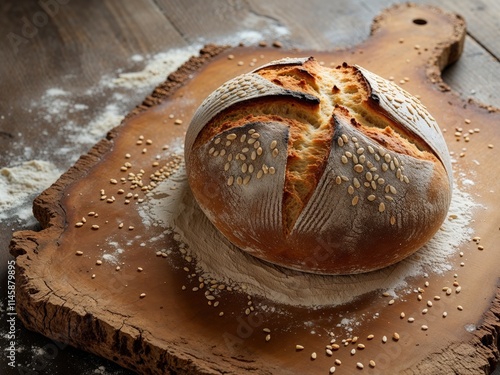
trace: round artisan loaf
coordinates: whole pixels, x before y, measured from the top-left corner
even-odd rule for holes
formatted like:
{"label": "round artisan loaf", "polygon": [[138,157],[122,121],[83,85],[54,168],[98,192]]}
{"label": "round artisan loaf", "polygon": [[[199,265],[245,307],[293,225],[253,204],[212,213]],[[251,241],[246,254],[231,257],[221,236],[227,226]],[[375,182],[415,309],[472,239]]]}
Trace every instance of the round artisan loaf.
{"label": "round artisan loaf", "polygon": [[209,219],[228,240],[241,249],[261,259],[287,268],[321,274],[348,274],[372,271],[398,262],[416,251],[434,235],[447,215],[452,193],[452,173],[448,150],[437,123],[418,100],[394,84],[358,66],[341,65],[335,68],[325,68],[312,58],[286,58],[266,65],[228,81],[210,95],[197,110],[187,131],[185,143],[186,167],[190,186],[199,205]]}

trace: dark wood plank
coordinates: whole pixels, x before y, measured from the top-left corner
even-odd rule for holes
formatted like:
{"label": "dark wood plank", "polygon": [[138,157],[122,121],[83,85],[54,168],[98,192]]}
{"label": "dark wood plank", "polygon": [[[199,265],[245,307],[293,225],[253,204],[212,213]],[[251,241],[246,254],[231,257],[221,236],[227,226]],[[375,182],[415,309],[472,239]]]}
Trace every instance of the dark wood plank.
{"label": "dark wood plank", "polygon": [[468,1],[470,0],[444,0],[438,4],[434,1],[428,0],[427,2],[435,4],[440,6],[444,9],[461,14],[467,20],[468,30],[468,34],[495,57],[497,61],[500,59],[500,2],[496,1],[482,0]]}
{"label": "dark wood plank", "polygon": [[494,106],[500,109],[500,97],[497,92],[500,92],[500,78],[492,79],[492,77],[498,77],[500,70],[500,65],[499,61],[486,51],[473,38],[467,37],[462,58],[445,70],[443,76],[444,81],[455,91],[465,98],[469,98],[489,106]]}
{"label": "dark wood plank", "polygon": [[[186,39],[195,42],[202,36],[206,41],[223,40],[225,36],[240,32],[244,36],[244,32],[253,32],[262,36],[263,40],[270,42],[278,39],[287,47],[294,47],[314,49],[322,49],[336,47],[347,47],[360,42],[367,37],[373,17],[377,12],[358,6],[347,0],[333,1],[318,0],[305,2],[299,1],[288,1],[285,6],[283,2],[278,0],[272,0],[264,2],[255,0],[208,3],[203,1],[157,0],[158,5],[169,19]],[[211,17],[206,17],[200,23],[200,14],[211,14]]]}

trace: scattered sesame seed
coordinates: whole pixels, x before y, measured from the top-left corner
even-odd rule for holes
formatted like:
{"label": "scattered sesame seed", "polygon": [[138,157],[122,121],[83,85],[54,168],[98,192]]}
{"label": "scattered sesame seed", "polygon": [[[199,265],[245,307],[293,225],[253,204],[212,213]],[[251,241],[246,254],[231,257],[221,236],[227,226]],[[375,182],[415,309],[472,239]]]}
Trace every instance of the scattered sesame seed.
{"label": "scattered sesame seed", "polygon": [[314,352],[312,353],[311,354],[311,359],[314,360],[317,358],[317,354],[318,353]]}
{"label": "scattered sesame seed", "polygon": [[98,230],[99,229],[99,225],[95,224],[94,225],[93,224],[91,228],[94,230]]}
{"label": "scattered sesame seed", "polygon": [[303,350],[304,348],[304,346],[297,344],[295,347],[296,350],[299,351]]}
{"label": "scattered sesame seed", "polygon": [[361,362],[357,362],[356,367],[360,369],[363,369],[364,367],[364,366]]}
{"label": "scattered sesame seed", "polygon": [[267,336],[266,334],[265,340],[266,342],[270,341],[271,337],[271,336],[269,333]]}
{"label": "scattered sesame seed", "polygon": [[421,329],[425,331],[428,330],[428,326],[427,325],[423,325],[422,324]]}
{"label": "scattered sesame seed", "polygon": [[400,335],[396,332],[394,332],[392,337],[394,341],[398,341],[400,339]]}
{"label": "scattered sesame seed", "polygon": [[331,374],[334,374],[336,370],[336,368],[337,367],[333,366],[329,369],[329,373]]}
{"label": "scattered sesame seed", "polygon": [[79,256],[83,255],[83,252],[81,251],[76,251],[76,255]]}
{"label": "scattered sesame seed", "polygon": [[359,173],[363,172],[364,167],[362,167],[364,166],[360,164],[356,164],[354,167],[354,170]]}
{"label": "scattered sesame seed", "polygon": [[459,311],[463,311],[463,307],[460,305],[458,305],[457,308]]}
{"label": "scattered sesame seed", "polygon": [[144,298],[146,295],[146,293],[141,293],[139,297],[142,298]]}

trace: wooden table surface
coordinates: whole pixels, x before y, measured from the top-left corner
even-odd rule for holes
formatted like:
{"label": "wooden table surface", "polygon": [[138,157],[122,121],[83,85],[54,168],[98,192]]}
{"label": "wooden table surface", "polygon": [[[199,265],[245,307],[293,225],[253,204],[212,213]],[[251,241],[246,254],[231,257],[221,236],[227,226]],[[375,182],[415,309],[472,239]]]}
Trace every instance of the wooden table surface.
{"label": "wooden table surface", "polygon": [[[316,0],[312,1],[246,0],[167,0],[109,1],[58,0],[23,1],[6,0],[0,6],[0,83],[0,168],[11,168],[31,160],[47,161],[62,173],[68,168],[99,139],[105,136],[105,129],[91,127],[97,118],[112,112],[111,122],[124,115],[154,88],[152,81],[120,87],[105,84],[124,73],[141,71],[159,56],[187,57],[202,45],[208,43],[237,45],[241,41],[251,45],[263,40],[269,44],[278,41],[286,48],[329,50],[355,45],[368,37],[372,20],[385,8],[397,2],[390,0]],[[437,5],[448,11],[459,13],[466,19],[468,31],[464,53],[459,61],[444,72],[444,81],[462,96],[500,108],[500,3],[496,0],[443,0],[421,2]],[[23,329],[18,321],[16,328],[17,363],[24,371],[12,371],[1,356],[0,373],[53,374],[126,374],[130,373],[109,362],[55,342]],[[2,302],[0,312],[2,332],[7,330],[6,297],[8,253],[8,243],[14,230],[36,227],[36,219],[24,213],[38,191],[13,204],[11,210],[1,213],[4,219],[0,223],[0,287]],[[1,335],[0,342],[2,349],[8,346],[6,335]]]}

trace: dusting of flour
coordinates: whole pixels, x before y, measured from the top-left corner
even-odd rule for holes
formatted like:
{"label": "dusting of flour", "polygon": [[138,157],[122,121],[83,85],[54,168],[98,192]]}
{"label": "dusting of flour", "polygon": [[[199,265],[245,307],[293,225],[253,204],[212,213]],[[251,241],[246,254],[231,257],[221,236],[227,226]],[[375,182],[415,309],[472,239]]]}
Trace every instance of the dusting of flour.
{"label": "dusting of flour", "polygon": [[53,163],[41,160],[31,160],[15,166],[0,168],[0,220],[4,220],[16,214],[21,219],[27,219],[31,214],[31,206],[22,208],[36,195],[47,188],[56,181],[61,172]]}
{"label": "dusting of flour", "polygon": [[381,270],[363,274],[340,276],[313,275],[281,268],[262,261],[238,249],[223,237],[207,218],[195,202],[188,185],[185,171],[182,166],[176,174],[164,181],[153,191],[149,193],[148,204],[140,209],[145,222],[154,222],[161,226],[171,228],[178,233],[196,261],[198,268],[204,275],[228,284],[246,285],[246,293],[265,297],[275,302],[290,305],[316,307],[346,304],[367,293],[380,289],[394,292],[407,286],[407,280],[414,276],[435,273],[442,273],[452,268],[448,258],[457,250],[459,245],[470,238],[469,224],[474,203],[469,195],[455,187],[449,213],[453,220],[446,220],[434,238],[414,255],[399,263]]}
{"label": "dusting of flour", "polygon": [[142,70],[130,72],[123,72],[118,74],[118,77],[108,77],[103,80],[103,84],[114,88],[118,87],[130,89],[139,88],[146,86],[154,88],[165,80],[166,76],[176,70],[182,63],[186,61],[192,56],[197,55],[201,45],[186,47],[187,48],[172,49],[167,52],[163,52],[145,58],[141,55],[133,55],[130,59],[136,63],[147,59],[147,63]]}

